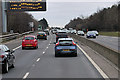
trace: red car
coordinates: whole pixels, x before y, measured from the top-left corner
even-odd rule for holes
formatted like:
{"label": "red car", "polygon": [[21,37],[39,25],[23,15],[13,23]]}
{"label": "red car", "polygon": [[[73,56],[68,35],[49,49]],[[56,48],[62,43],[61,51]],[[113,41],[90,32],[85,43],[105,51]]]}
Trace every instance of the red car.
{"label": "red car", "polygon": [[27,35],[29,36],[25,36],[22,41],[22,49],[28,48],[32,48],[32,47],[37,49],[38,47],[38,43],[37,38],[33,35]]}

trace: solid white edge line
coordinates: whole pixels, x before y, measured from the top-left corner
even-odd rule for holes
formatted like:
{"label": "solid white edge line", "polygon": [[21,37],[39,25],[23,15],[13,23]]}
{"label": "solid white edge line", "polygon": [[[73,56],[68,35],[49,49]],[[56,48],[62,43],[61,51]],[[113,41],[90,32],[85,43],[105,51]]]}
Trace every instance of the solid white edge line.
{"label": "solid white edge line", "polygon": [[82,48],[78,45],[77,44],[78,47],[84,54],[93,65],[98,71],[105,80],[105,78],[109,79],[109,78],[98,65],[92,60]]}
{"label": "solid white edge line", "polygon": [[40,59],[39,57],[36,61],[36,62],[40,61]]}
{"label": "solid white edge line", "polygon": [[24,79],[26,79],[28,77],[29,73],[28,71],[23,78]]}
{"label": "solid white edge line", "polygon": [[14,51],[22,47],[22,45],[19,46],[13,49]]}

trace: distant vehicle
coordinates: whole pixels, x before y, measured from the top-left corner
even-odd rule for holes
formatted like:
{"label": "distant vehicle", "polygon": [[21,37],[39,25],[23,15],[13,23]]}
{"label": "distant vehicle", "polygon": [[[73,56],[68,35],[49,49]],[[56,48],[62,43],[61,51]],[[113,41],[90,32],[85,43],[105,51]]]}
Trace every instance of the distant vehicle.
{"label": "distant vehicle", "polygon": [[56,36],[56,42],[57,42],[59,38],[68,38],[68,37],[67,33],[58,33]]}
{"label": "distant vehicle", "polygon": [[73,30],[73,28],[69,28],[69,30]]}
{"label": "distant vehicle", "polygon": [[73,40],[72,38],[62,38],[58,39],[58,41],[55,46],[55,57],[59,57],[61,55],[71,55],[75,57],[77,56],[77,48],[76,44]]}
{"label": "distant vehicle", "polygon": [[83,36],[84,36],[84,32],[82,31],[78,31],[77,34]]}
{"label": "distant vehicle", "polygon": [[71,30],[71,34],[76,34],[77,31],[75,30]]}
{"label": "distant vehicle", "polygon": [[47,34],[44,32],[38,32],[37,37],[37,39],[43,39],[47,40]]}
{"label": "distant vehicle", "polygon": [[58,29],[55,29],[51,32],[54,34],[56,34],[57,30]]}
{"label": "distant vehicle", "polygon": [[94,32],[96,35],[97,37],[99,35],[98,31],[91,31]]}
{"label": "distant vehicle", "polygon": [[37,50],[38,46],[38,43],[37,38],[33,35],[27,35],[29,36],[25,36],[22,41],[22,49],[29,48],[36,48]]}
{"label": "distant vehicle", "polygon": [[88,31],[86,35],[87,38],[96,38],[96,34],[94,32],[90,31]]}
{"label": "distant vehicle", "polygon": [[46,29],[43,31],[48,35],[49,35],[49,31],[50,30]]}
{"label": "distant vehicle", "polygon": [[9,49],[6,45],[0,45],[0,69],[3,69],[1,70],[3,74],[4,73],[7,73],[9,71],[9,67],[14,68],[15,58],[14,53],[13,55],[14,51]]}
{"label": "distant vehicle", "polygon": [[60,33],[68,33],[66,31],[62,30],[58,30],[56,33],[56,35]]}

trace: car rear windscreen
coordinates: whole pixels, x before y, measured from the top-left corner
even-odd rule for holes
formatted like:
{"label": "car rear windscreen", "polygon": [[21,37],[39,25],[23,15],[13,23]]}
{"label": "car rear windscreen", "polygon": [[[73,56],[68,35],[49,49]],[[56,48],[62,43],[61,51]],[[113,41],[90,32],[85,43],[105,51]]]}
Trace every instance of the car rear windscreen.
{"label": "car rear windscreen", "polygon": [[40,35],[45,35],[45,33],[37,33]]}
{"label": "car rear windscreen", "polygon": [[59,37],[67,38],[68,36],[68,35],[64,33],[60,33],[56,35]]}
{"label": "car rear windscreen", "polygon": [[60,40],[59,43],[61,45],[72,45],[72,40]]}
{"label": "car rear windscreen", "polygon": [[34,37],[26,37],[23,39],[28,40],[34,40]]}

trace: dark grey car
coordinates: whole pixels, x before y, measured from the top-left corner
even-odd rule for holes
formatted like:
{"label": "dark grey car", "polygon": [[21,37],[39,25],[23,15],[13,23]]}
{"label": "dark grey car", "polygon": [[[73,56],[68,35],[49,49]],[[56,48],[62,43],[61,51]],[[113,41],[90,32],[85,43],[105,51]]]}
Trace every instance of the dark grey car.
{"label": "dark grey car", "polygon": [[3,69],[1,70],[3,74],[4,73],[7,73],[9,69],[9,67],[14,68],[15,57],[13,53],[14,51],[9,49],[6,45],[0,45],[0,69]]}

